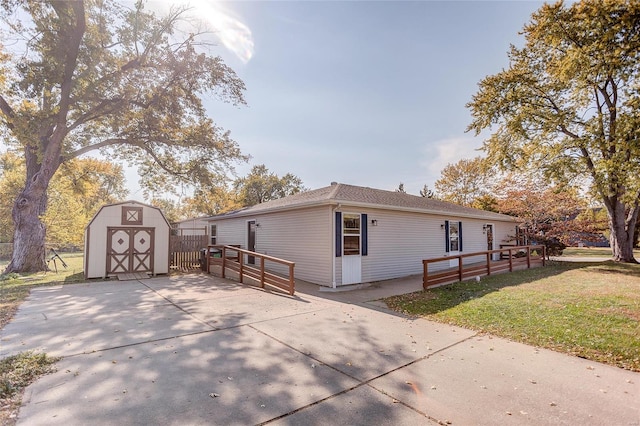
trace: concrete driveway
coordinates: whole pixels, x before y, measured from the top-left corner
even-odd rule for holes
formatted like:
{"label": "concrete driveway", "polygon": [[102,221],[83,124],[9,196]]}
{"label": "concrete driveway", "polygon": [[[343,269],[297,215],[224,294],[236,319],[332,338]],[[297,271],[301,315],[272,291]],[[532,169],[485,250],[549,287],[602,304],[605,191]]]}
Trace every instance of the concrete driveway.
{"label": "concrete driveway", "polygon": [[199,424],[234,425],[270,424],[291,425],[334,425],[495,424],[640,425],[640,374],[492,337],[477,335],[469,330],[397,315],[370,301],[394,293],[420,289],[420,280],[401,280],[347,293],[321,293],[317,287],[301,283],[295,296],[270,292],[205,275],[197,274],[121,282],[102,282],[35,289],[0,335],[0,357],[33,348],[62,358],[56,373],[43,377],[27,389],[17,423],[27,425]]}

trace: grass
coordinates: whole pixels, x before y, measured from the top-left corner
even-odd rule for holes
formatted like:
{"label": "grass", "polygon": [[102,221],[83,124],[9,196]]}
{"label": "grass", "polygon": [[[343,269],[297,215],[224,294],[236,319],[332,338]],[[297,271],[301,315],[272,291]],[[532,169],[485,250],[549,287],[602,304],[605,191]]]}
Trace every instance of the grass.
{"label": "grass", "polygon": [[13,425],[16,421],[24,390],[29,385],[41,376],[55,371],[54,364],[60,359],[49,357],[45,354],[28,351],[0,359],[0,424],[5,425]]}
{"label": "grass", "polygon": [[[32,288],[40,286],[60,284],[76,283],[84,281],[83,265],[83,253],[61,253],[60,256],[67,265],[66,270],[57,259],[57,272],[53,271],[29,274],[14,274],[0,275],[0,328],[3,328],[9,321],[22,301],[24,301]],[[0,271],[4,271],[9,261],[0,261]],[[55,264],[51,261],[48,266],[53,269]]]}
{"label": "grass", "polygon": [[[607,247],[586,247],[582,248],[574,247],[568,247],[563,250],[563,257],[599,257],[612,258],[612,252],[611,248]],[[636,259],[640,259],[640,250],[635,249],[634,252]]]}
{"label": "grass", "polygon": [[27,351],[0,360],[0,399],[5,400],[13,397],[42,375],[55,371],[53,365],[60,359],[49,357],[44,354]]}
{"label": "grass", "polygon": [[565,263],[557,262],[546,267],[486,277],[478,283],[474,281],[455,284],[421,292],[389,298],[384,300],[390,308],[407,314],[456,325],[536,346],[543,347],[635,371],[640,371],[640,269],[640,265],[618,264],[611,262],[589,263]]}

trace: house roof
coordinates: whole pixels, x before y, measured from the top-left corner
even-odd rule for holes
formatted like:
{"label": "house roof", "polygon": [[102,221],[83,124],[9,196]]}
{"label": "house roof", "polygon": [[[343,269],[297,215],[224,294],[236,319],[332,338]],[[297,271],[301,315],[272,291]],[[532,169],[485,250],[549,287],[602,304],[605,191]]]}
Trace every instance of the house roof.
{"label": "house roof", "polygon": [[404,193],[338,183],[329,186],[299,193],[212,217],[210,220],[245,216],[324,205],[340,205],[391,210],[439,214],[480,219],[519,222],[517,218],[506,215],[463,206],[435,199],[411,195]]}

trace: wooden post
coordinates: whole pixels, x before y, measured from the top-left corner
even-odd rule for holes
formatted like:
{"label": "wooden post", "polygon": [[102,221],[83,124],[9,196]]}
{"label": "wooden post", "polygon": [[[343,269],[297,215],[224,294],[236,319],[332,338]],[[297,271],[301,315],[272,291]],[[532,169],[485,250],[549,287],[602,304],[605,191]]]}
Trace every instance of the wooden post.
{"label": "wooden post", "polygon": [[486,259],[487,257],[487,275],[490,276],[491,274],[491,252],[487,252]]}
{"label": "wooden post", "polygon": [[424,260],[423,261],[423,290],[426,290],[428,287],[428,262]]}
{"label": "wooden post", "polygon": [[529,246],[527,246],[527,268],[530,269],[531,267],[531,247]]}
{"label": "wooden post", "polygon": [[[205,258],[206,264],[206,269],[205,269],[208,274],[210,273],[210,250],[207,245],[206,250],[206,254]],[[223,276],[224,278],[224,275]]]}
{"label": "wooden post", "polygon": [[289,267],[289,280],[290,284],[289,293],[291,295],[293,295],[295,290],[294,269],[295,264],[290,264]]}
{"label": "wooden post", "polygon": [[512,253],[512,249],[510,248],[508,249],[509,259],[509,271],[512,272],[513,272],[513,266]]}
{"label": "wooden post", "polygon": [[223,246],[222,249],[222,272],[221,274],[222,278],[226,278],[226,273],[225,275],[226,267],[226,246]]}
{"label": "wooden post", "polygon": [[265,261],[264,257],[260,256],[260,261],[261,259],[260,266],[261,271],[260,269],[261,276],[260,280],[261,288],[264,288],[265,284],[265,280],[264,282],[265,276]]}
{"label": "wooden post", "polygon": [[463,267],[462,256],[457,256],[458,258],[458,271],[459,281],[462,281],[463,279]]}
{"label": "wooden post", "polygon": [[244,260],[244,256],[243,254],[239,252],[239,274],[240,274],[239,278],[239,282],[242,283],[243,283],[243,278]]}
{"label": "wooden post", "polygon": [[542,248],[542,265],[545,266],[546,258],[546,246],[543,245]]}

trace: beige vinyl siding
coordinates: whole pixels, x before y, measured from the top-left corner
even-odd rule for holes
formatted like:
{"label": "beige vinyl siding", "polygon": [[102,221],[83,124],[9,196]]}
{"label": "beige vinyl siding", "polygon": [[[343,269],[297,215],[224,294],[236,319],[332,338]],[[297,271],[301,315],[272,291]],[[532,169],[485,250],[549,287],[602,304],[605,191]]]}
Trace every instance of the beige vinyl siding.
{"label": "beige vinyl siding", "polygon": [[[295,210],[257,216],[257,222],[259,226],[256,231],[256,251],[261,253],[295,262],[295,278],[326,286],[331,286],[332,257],[331,208],[327,206],[319,206],[314,208]],[[284,272],[283,267],[273,267],[274,272]]]}
{"label": "beige vinyl siding", "polygon": [[187,220],[179,222],[175,225],[174,232],[178,235],[188,236],[191,235],[209,235],[208,226],[209,226],[206,218],[194,218],[196,219]]}
{"label": "beige vinyl siding", "polygon": [[[436,218],[416,213],[403,213],[381,210],[363,210],[368,216],[368,255],[362,257],[362,276],[363,282],[369,282],[417,274],[422,273],[422,259],[444,255],[444,232],[440,227],[440,223],[445,223]],[[372,220],[377,220],[377,226],[370,225]]]}
{"label": "beige vinyl siding", "polygon": [[232,219],[227,219],[210,222],[210,224],[217,224],[217,238],[216,245],[240,245],[241,247],[246,249],[247,245],[247,219],[243,218],[236,218]]}
{"label": "beige vinyl siding", "polygon": [[[437,215],[414,212],[402,212],[384,209],[363,208],[342,205],[339,211],[367,214],[368,256],[362,256],[362,282],[370,282],[423,273],[422,259],[446,257],[444,220],[462,222],[463,254],[487,250],[487,240],[482,228],[487,222],[494,225],[494,245],[496,249],[502,244],[508,243],[508,236],[515,234],[515,223],[492,220],[461,218],[454,215]],[[295,262],[295,278],[324,286],[332,286],[334,281],[337,286],[342,285],[342,258],[334,256],[335,215],[333,206],[326,205],[299,209],[217,220],[209,223],[217,224],[218,244],[239,244],[245,249],[247,245],[247,222],[253,220],[259,225],[256,229],[256,252]],[[449,261],[431,266],[432,270],[450,268]],[[285,272],[284,268],[271,264],[270,269],[276,272]],[[484,261],[485,256],[478,256],[464,262]],[[372,226],[371,220],[377,220],[377,226]],[[334,269],[336,278],[332,279]]]}
{"label": "beige vinyl siding", "polygon": [[[291,261],[296,263],[294,273],[296,278],[325,286],[331,286],[332,257],[331,208],[330,206],[320,206],[312,208],[288,211],[245,217],[217,220],[209,223],[217,225],[218,241],[219,245],[240,244],[243,249],[247,247],[248,222],[253,220],[257,223],[255,247],[256,252]],[[289,272],[284,265],[268,262],[267,269],[277,273],[284,273]]]}
{"label": "beige vinyl siding", "polygon": [[[442,216],[368,209],[360,211],[368,215],[368,256],[362,256],[362,282],[368,282],[394,278],[423,273],[422,260],[447,256],[445,245],[445,231],[443,227],[445,220],[462,222],[462,230],[463,250],[461,254],[487,250],[487,240],[482,228],[486,222],[479,219],[460,218],[453,216]],[[494,222],[495,230],[494,246],[498,248],[508,234],[515,232],[515,224]],[[443,262],[432,266],[433,270],[449,268],[448,262]],[[466,259],[465,263],[483,261],[486,256],[480,256]],[[372,220],[377,220],[377,226],[370,225]],[[339,270],[336,277],[340,277]]]}

